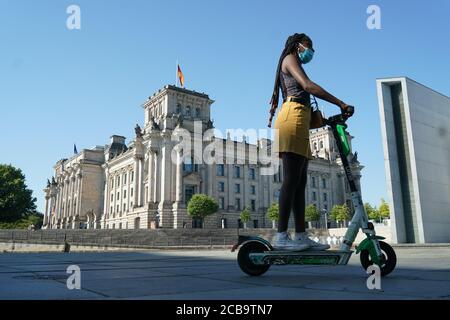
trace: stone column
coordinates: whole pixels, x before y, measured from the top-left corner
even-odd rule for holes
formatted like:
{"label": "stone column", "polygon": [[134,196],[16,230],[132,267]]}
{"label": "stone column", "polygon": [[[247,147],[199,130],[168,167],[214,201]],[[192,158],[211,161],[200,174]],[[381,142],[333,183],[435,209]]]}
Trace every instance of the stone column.
{"label": "stone column", "polygon": [[160,200],[159,196],[160,194],[159,189],[160,191],[160,170],[159,161],[160,155],[158,151],[155,151],[154,154],[153,159],[154,157],[154,183],[153,194],[154,192],[153,198],[154,202],[159,202]]}
{"label": "stone column", "polygon": [[172,199],[170,197],[171,189],[171,171],[173,165],[171,159],[171,148],[170,141],[164,141],[164,144],[162,148],[160,173],[161,183],[161,190],[160,201],[158,206],[158,210],[161,218],[161,225],[164,227],[173,227],[172,203]]}
{"label": "stone column", "polygon": [[148,156],[148,163],[149,161],[148,170],[148,195],[146,195],[149,203],[152,203],[154,200],[154,192],[153,194],[154,187],[153,183],[154,177],[153,169],[154,167],[154,151],[150,150],[149,149]]}
{"label": "stone column", "polygon": [[108,203],[110,202],[110,189],[109,172],[109,168],[106,167],[105,170],[105,179],[104,198],[104,206],[103,215],[105,216],[107,215],[109,211],[109,207],[110,207]]}
{"label": "stone column", "polygon": [[186,207],[185,203],[183,201],[183,169],[182,171],[183,164],[182,154],[179,150],[177,153],[177,161],[175,165],[175,175],[176,173],[175,182],[175,202],[172,210],[174,219],[173,226],[175,228],[183,228],[183,224],[189,225],[188,222]]}
{"label": "stone column", "polygon": [[49,217],[49,198],[50,198],[47,194],[45,197],[45,210],[43,224],[45,227],[48,223]]}
{"label": "stone column", "polygon": [[176,174],[176,196],[175,201],[178,202],[182,202],[183,196],[183,177],[182,164],[183,164],[181,152],[177,152]]}
{"label": "stone column", "polygon": [[234,204],[235,199],[234,194],[234,184],[233,182],[234,170],[233,164],[228,164],[226,165],[227,173],[227,177],[228,193],[227,191],[228,197],[227,206],[226,210],[228,211],[228,209],[231,205],[234,209]]}
{"label": "stone column", "polygon": [[214,180],[215,174],[214,170],[215,164],[206,164],[207,170],[207,194],[212,197],[215,197],[215,194],[213,194],[214,190],[213,185],[214,187],[215,178]]}
{"label": "stone column", "polygon": [[[140,161],[138,156],[135,156],[134,161],[134,192],[135,206],[138,207],[140,206]],[[116,199],[116,195],[115,194],[114,199]]]}

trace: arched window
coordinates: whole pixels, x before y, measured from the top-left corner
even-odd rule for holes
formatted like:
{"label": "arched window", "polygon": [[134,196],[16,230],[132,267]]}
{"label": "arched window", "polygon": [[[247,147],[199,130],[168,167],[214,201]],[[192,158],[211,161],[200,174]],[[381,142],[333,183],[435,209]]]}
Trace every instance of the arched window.
{"label": "arched window", "polygon": [[198,106],[195,110],[195,117],[200,117],[200,109]]}
{"label": "arched window", "polygon": [[323,147],[323,141],[320,141],[320,149],[324,148]]}
{"label": "arched window", "polygon": [[317,144],[315,141],[313,145],[315,151],[316,149],[317,151]]}
{"label": "arched window", "polygon": [[182,108],[181,104],[178,103],[176,108],[176,112],[179,113],[181,113],[182,112]]}
{"label": "arched window", "polygon": [[186,106],[186,116],[190,116],[191,114],[191,107],[190,106]]}

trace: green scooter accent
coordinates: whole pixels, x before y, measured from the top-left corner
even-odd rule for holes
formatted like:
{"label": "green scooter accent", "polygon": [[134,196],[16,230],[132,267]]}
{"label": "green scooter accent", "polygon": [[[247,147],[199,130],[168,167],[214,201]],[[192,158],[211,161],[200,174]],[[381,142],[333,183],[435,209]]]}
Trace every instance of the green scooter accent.
{"label": "green scooter accent", "polygon": [[347,139],[347,135],[345,134],[345,130],[347,126],[345,125],[338,124],[336,127],[337,131],[342,143],[341,143],[343,150],[344,155],[346,156],[350,153],[350,149],[349,144]]}
{"label": "green scooter accent", "polygon": [[376,251],[375,246],[372,240],[375,238],[381,240],[385,239],[385,237],[379,236],[373,236],[365,239],[356,247],[356,254],[360,253],[361,251],[366,250],[368,251],[371,258],[374,263],[380,266],[381,263]]}

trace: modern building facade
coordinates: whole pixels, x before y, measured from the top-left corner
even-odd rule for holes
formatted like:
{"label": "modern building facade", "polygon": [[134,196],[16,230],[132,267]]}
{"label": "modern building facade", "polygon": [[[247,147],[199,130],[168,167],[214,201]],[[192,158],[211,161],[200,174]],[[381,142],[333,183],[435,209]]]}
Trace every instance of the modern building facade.
{"label": "modern building facade", "polygon": [[[187,203],[194,193],[203,193],[214,197],[219,205],[219,212],[205,219],[203,227],[216,228],[232,228],[240,224],[240,212],[247,206],[251,211],[251,220],[246,224],[250,228],[273,227],[266,217],[267,209],[272,203],[277,202],[282,180],[281,162],[277,164],[278,168],[274,174],[264,174],[265,164],[258,160],[262,153],[270,153],[273,140],[258,137],[256,144],[248,143],[245,134],[239,141],[231,139],[230,133],[225,139],[215,134],[210,112],[213,101],[206,94],[168,85],[154,94],[142,105],[145,117],[142,130],[137,124],[135,131],[135,139],[127,144],[123,136],[113,135],[109,144],[91,149],[85,149],[70,158],[58,161],[54,167],[54,175],[44,190],[46,194],[45,228],[99,228],[122,229],[153,228],[188,228],[201,226],[202,222],[191,218],[187,213]],[[326,128],[310,130],[310,141],[314,159],[309,162],[306,196],[307,203],[314,203],[321,212],[328,213],[335,204],[351,204],[349,190],[332,133]],[[188,132],[193,146],[200,146],[200,154],[193,149],[188,155],[176,148],[180,141],[172,138],[177,130]],[[222,152],[224,160],[208,164],[203,161],[201,152],[206,152],[211,145],[215,146],[215,154]],[[352,151],[349,156],[358,186],[363,168]],[[354,137],[348,135],[349,141]]]}
{"label": "modern building facade", "polygon": [[405,77],[377,79],[377,88],[384,155],[388,198],[391,214],[392,238],[393,242],[404,243],[427,243],[450,242],[450,98]]}

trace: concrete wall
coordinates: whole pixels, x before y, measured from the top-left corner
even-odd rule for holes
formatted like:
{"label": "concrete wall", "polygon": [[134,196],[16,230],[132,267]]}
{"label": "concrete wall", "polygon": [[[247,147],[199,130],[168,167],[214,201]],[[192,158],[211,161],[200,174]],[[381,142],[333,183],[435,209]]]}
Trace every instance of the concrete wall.
{"label": "concrete wall", "polygon": [[[437,243],[450,242],[450,184],[450,98],[434,91],[410,79],[403,77],[377,80],[377,84],[384,155],[388,196],[391,212],[393,241],[400,243],[410,242],[425,243]],[[401,84],[401,93],[402,105],[400,109],[395,107],[395,99],[392,95],[391,86]],[[400,110],[402,114],[401,118],[395,110]]]}

